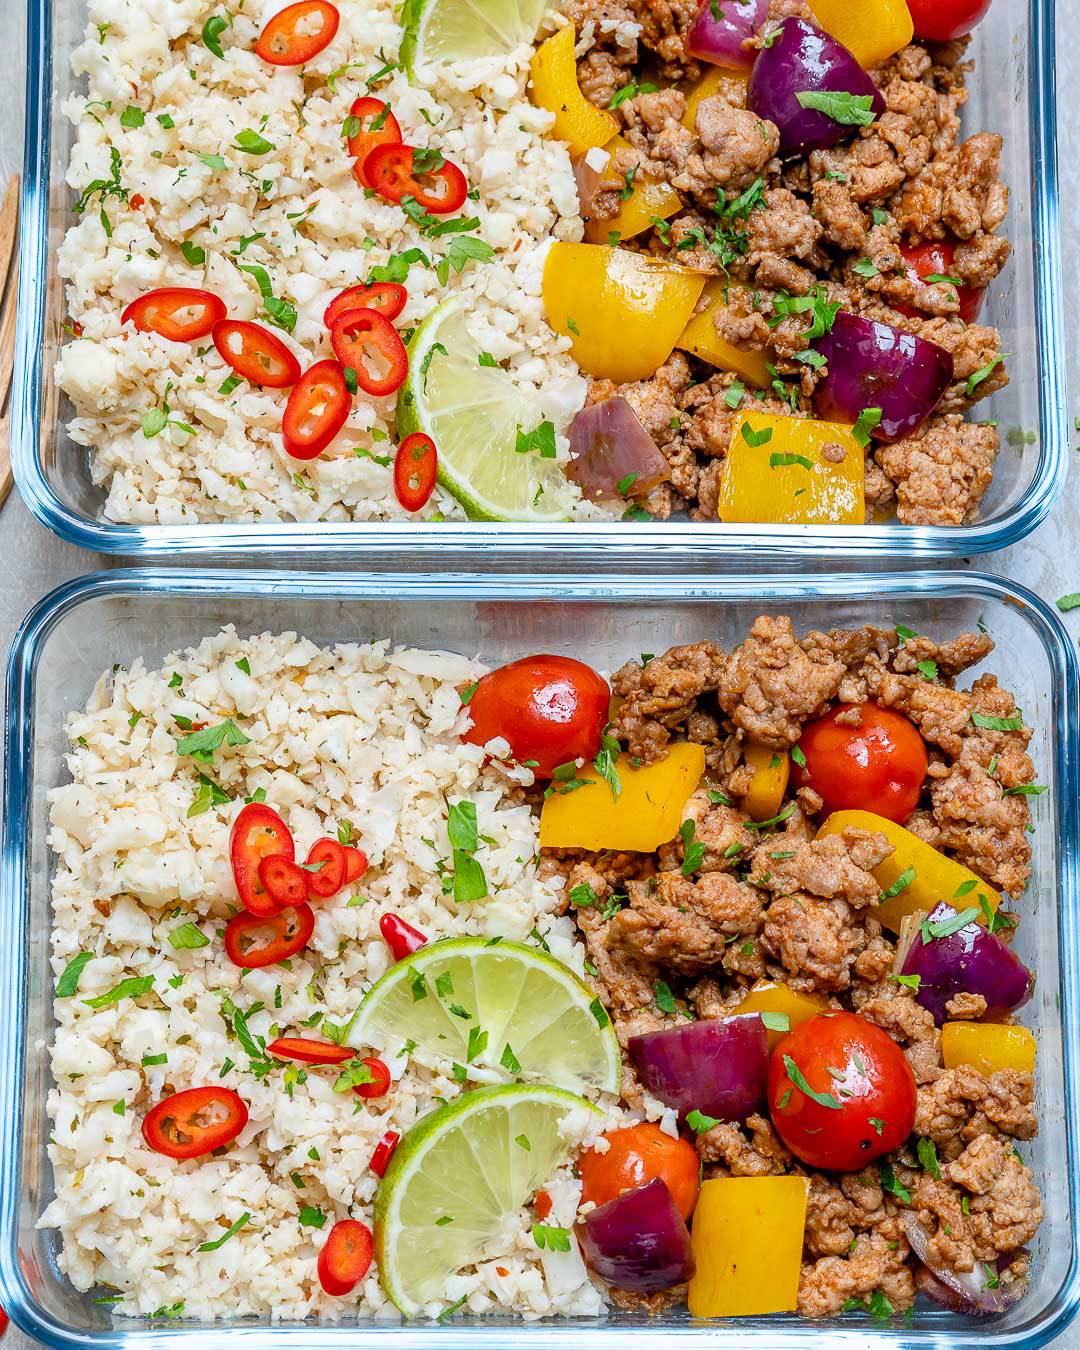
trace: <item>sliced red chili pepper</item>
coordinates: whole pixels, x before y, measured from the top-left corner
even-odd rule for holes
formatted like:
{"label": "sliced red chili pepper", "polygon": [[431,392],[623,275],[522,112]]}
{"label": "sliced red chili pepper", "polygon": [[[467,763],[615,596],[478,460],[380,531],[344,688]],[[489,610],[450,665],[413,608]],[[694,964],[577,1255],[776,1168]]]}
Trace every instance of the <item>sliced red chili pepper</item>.
{"label": "sliced red chili pepper", "polygon": [[209,1086],[182,1091],[157,1103],[147,1114],[142,1123],[142,1135],[148,1146],[155,1151],[178,1161],[202,1156],[229,1143],[238,1136],[248,1122],[248,1109],[244,1101],[235,1091],[220,1086]]}
{"label": "sliced red chili pepper", "polygon": [[128,204],[133,210],[141,210],[145,203],[145,199],[141,193],[136,193],[130,196]]}
{"label": "sliced red chili pepper", "polygon": [[397,498],[404,509],[415,512],[420,510],[430,499],[437,481],[437,450],[431,438],[422,433],[414,433],[407,438],[398,449],[394,466],[394,485]]}
{"label": "sliced red chili pepper", "polygon": [[317,1268],[320,1282],[326,1294],[337,1297],[349,1294],[368,1272],[373,1258],[373,1236],[367,1225],[355,1220],[344,1220],[336,1222],[318,1256]]}
{"label": "sliced red chili pepper", "polygon": [[347,859],[344,847],[336,840],[326,837],[316,840],[309,851],[305,864],[309,897],[318,900],[327,899],[337,894],[344,887],[347,870]]}
{"label": "sliced red chili pepper", "polygon": [[413,197],[422,209],[432,214],[447,214],[460,209],[466,200],[468,191],[466,179],[460,168],[433,150],[419,150],[403,144],[385,144],[374,147],[364,163],[364,172],[372,188],[387,201],[400,204],[405,196]]}
{"label": "sliced red chili pepper", "polygon": [[372,1079],[370,1083],[354,1085],[353,1089],[354,1093],[363,1098],[372,1099],[380,1097],[386,1094],[390,1087],[391,1079],[389,1069],[381,1059],[371,1056],[360,1061],[371,1070]]}
{"label": "sliced red chili pepper", "polygon": [[292,860],[282,857],[265,857],[258,863],[258,875],[261,885],[274,906],[274,913],[284,908],[295,907],[307,901],[307,873]]}
{"label": "sliced red chili pepper", "polygon": [[336,6],[327,0],[300,0],[276,13],[266,24],[255,45],[256,55],[271,64],[281,66],[301,65],[311,60],[329,45],[336,34],[340,23],[340,15]]}
{"label": "sliced red chili pepper", "polygon": [[354,157],[353,172],[361,187],[369,188],[373,187],[366,174],[366,160],[373,150],[383,145],[400,145],[402,140],[399,123],[387,104],[376,97],[365,96],[356,98],[350,109],[349,116],[358,128],[348,139],[348,153]]}
{"label": "sliced red chili pepper", "polygon": [[380,1177],[384,1176],[391,1159],[400,1139],[399,1131],[388,1130],[381,1138],[372,1155],[369,1166],[371,1171]]}
{"label": "sliced red chili pepper", "polygon": [[359,309],[374,309],[390,320],[394,320],[401,314],[408,300],[408,292],[402,284],[390,282],[377,282],[351,286],[340,293],[328,306],[324,315],[324,324],[329,329],[339,317],[351,311]]}
{"label": "sliced red chili pepper", "polygon": [[427,937],[395,914],[383,914],[380,919],[380,932],[397,962],[416,951],[428,942]]}
{"label": "sliced red chili pepper", "polygon": [[297,1037],[283,1037],[275,1040],[267,1046],[268,1053],[276,1057],[290,1059],[313,1064],[336,1065],[344,1063],[353,1057],[352,1050],[332,1043]]}
{"label": "sliced red chili pepper", "polygon": [[243,378],[253,385],[275,388],[283,388],[295,384],[302,374],[298,360],[287,346],[265,328],[252,322],[223,319],[213,325],[212,336],[214,344],[222,358]]}
{"label": "sliced red chili pepper", "polygon": [[218,296],[204,289],[171,287],[152,290],[132,301],[121,314],[121,323],[132,321],[138,331],[145,332],[152,331],[168,340],[178,342],[198,340],[210,334],[217,324],[225,320],[227,311],[224,301]]}
{"label": "sliced red chili pepper", "polygon": [[235,883],[240,900],[251,914],[265,916],[277,913],[281,906],[269,893],[259,874],[260,863],[266,858],[275,857],[293,861],[295,854],[294,843],[288,828],[278,813],[264,803],[249,803],[242,809],[233,825],[230,840],[230,859]]}
{"label": "sliced red chili pepper", "polygon": [[349,885],[358,880],[366,873],[369,863],[367,856],[363,851],[353,847],[345,846],[346,864],[345,885]]}
{"label": "sliced red chili pepper", "polygon": [[553,1206],[553,1202],[549,1193],[542,1189],[537,1191],[534,1200],[534,1209],[538,1219],[542,1222],[548,1217],[551,1212]]}
{"label": "sliced red chili pepper", "polygon": [[351,399],[341,365],[336,360],[326,359],[314,364],[304,373],[291,391],[283,416],[282,426],[284,446],[289,455],[300,460],[314,460],[338,435],[349,414]]}
{"label": "sliced red chili pepper", "polygon": [[359,388],[374,397],[386,397],[397,391],[404,382],[408,372],[408,356],[402,340],[388,319],[373,309],[350,310],[336,318],[331,329],[331,343],[336,356],[343,366],[353,368]]}
{"label": "sliced red chili pepper", "polygon": [[226,926],[224,941],[226,953],[233,963],[247,969],[263,968],[289,958],[306,945],[314,929],[314,914],[309,905],[305,904],[292,909],[286,909],[277,914],[264,917],[251,914],[237,914]]}

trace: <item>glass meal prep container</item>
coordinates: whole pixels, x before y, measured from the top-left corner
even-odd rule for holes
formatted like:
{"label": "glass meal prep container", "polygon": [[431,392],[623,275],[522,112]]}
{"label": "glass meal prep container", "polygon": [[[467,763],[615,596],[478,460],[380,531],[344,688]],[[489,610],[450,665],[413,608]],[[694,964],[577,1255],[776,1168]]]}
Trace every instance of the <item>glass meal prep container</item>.
{"label": "glass meal prep container", "polygon": [[1010,354],[1011,383],[978,410],[1001,424],[1002,447],[980,521],[967,527],[747,525],[695,524],[689,522],[534,525],[475,523],[362,523],[139,525],[109,523],[101,514],[105,493],[91,481],[88,450],[73,443],[64,428],[72,409],[53,376],[65,315],[64,288],[56,272],[57,248],[70,221],[74,194],[63,181],[74,131],[60,107],[81,86],[70,70],[70,53],[84,35],[86,1],[29,0],[25,180],[22,227],[20,307],[11,445],[15,477],[29,509],[64,539],[92,550],[141,558],[267,557],[274,564],[291,548],[332,556],[368,559],[375,568],[390,553],[398,566],[423,565],[450,552],[485,554],[485,569],[510,569],[542,544],[563,571],[574,571],[574,559],[590,555],[633,572],[762,548],[783,554],[838,557],[963,556],[1000,549],[1027,535],[1048,512],[1065,478],[1068,454],[1058,252],[1053,0],[998,0],[975,31],[970,52],[977,64],[963,121],[966,134],[985,128],[1003,135],[1002,175],[1012,192],[1006,231],[1013,244],[1013,258],[988,291],[985,320],[1002,330],[1002,350]]}
{"label": "glass meal prep container", "polygon": [[[953,573],[755,578],[741,575],[719,582],[571,578],[561,582],[452,576],[437,580],[238,571],[125,570],[88,576],[54,591],[30,614],[15,641],[9,666],[0,961],[0,1149],[0,1298],[16,1324],[51,1347],[175,1347],[219,1350],[224,1330],[233,1344],[267,1345],[270,1328],[251,1319],[231,1324],[156,1324],[113,1318],[90,1294],[78,1294],[55,1269],[56,1233],[34,1228],[50,1196],[51,1174],[46,1152],[52,979],[49,958],[51,860],[47,844],[48,790],[65,780],[65,716],[83,704],[100,672],[140,656],[153,668],[169,654],[234,621],[243,633],[293,629],[320,642],[376,639],[478,655],[491,664],[540,650],[573,654],[609,670],[640,651],[710,637],[731,646],[761,612],[787,612],[799,628],[902,623],[940,639],[984,623],[998,644],[985,666],[1002,674],[1035,731],[1030,751],[1047,794],[1034,798],[1033,871],[1018,937],[1020,956],[1038,972],[1035,995],[1022,1014],[1038,1038],[1037,1104],[1041,1133],[1024,1151],[1042,1191],[1046,1215],[1034,1246],[1029,1294],[998,1319],[979,1321],[920,1306],[910,1326],[851,1317],[818,1323],[789,1316],[694,1324],[685,1311],[656,1318],[617,1313],[606,1319],[532,1322],[469,1317],[446,1324],[361,1324],[363,1343],[404,1350],[440,1343],[456,1350],[514,1342],[533,1350],[718,1343],[793,1347],[880,1342],[910,1347],[1041,1346],[1068,1321],[1080,1301],[1080,1108],[1076,1081],[1080,1040],[1077,950],[1078,726],[1077,657],[1055,614],[1031,593],[989,576]],[[274,1344],[318,1350],[357,1343],[357,1324],[274,1324]]]}

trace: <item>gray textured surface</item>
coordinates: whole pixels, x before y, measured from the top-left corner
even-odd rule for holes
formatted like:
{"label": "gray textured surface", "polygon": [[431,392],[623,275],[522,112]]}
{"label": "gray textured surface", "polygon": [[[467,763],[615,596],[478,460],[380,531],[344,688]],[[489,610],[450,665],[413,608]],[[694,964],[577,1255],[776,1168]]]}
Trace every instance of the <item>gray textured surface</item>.
{"label": "gray textured surface", "polygon": [[[12,635],[28,609],[46,592],[67,579],[111,563],[60,542],[33,519],[14,491],[0,514],[0,651],[6,651]],[[1064,0],[1058,7],[1058,81],[1062,121],[1058,134],[1061,169],[1062,230],[1066,307],[1066,355],[1071,388],[1080,388],[1080,318],[1074,268],[1080,256],[1080,218],[1071,206],[1080,187],[1080,121],[1070,97],[1080,75],[1080,3]],[[1080,478],[1074,471],[1053,514],[1030,539],[1011,549],[987,558],[970,560],[972,566],[1013,578],[1050,600],[1066,592],[1080,591],[1080,530],[1076,527],[1080,504]],[[1,29],[17,70],[0,83],[0,179],[21,168],[22,156],[22,72],[24,59],[24,17],[22,0],[0,0]],[[1056,1350],[1080,1350],[1080,1322],[1057,1339]],[[32,1350],[34,1343],[14,1328],[6,1335],[4,1350]],[[1080,635],[1079,609],[1065,619],[1075,634]],[[1080,450],[1080,432],[1073,439]]]}

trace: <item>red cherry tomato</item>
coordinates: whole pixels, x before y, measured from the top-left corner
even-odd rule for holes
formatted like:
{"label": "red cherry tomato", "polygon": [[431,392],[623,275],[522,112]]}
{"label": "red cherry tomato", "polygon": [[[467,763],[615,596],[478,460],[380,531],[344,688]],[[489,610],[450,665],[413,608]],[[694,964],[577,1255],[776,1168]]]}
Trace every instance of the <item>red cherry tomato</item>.
{"label": "red cherry tomato", "polygon": [[850,1012],[826,1012],[802,1023],[778,1042],[771,1055],[767,1084],[769,1108],[774,1125],[789,1150],[809,1166],[837,1171],[855,1171],[903,1144],[913,1128],[916,1105],[916,1086],[913,1073],[900,1047],[886,1032],[864,1018]]}
{"label": "red cherry tomato", "polygon": [[373,1235],[365,1224],[354,1220],[341,1220],[334,1225],[318,1257],[317,1267],[320,1283],[327,1294],[337,1297],[348,1295],[369,1271],[373,1257]]}
{"label": "red cherry tomato", "polygon": [[912,17],[916,37],[924,40],[938,42],[947,41],[968,34],[987,13],[992,0],[908,0],[908,7]]}
{"label": "red cherry tomato", "polygon": [[413,433],[403,442],[397,452],[394,465],[394,484],[396,497],[403,508],[413,512],[421,510],[431,497],[437,481],[438,457],[435,445],[431,438],[422,433]]}
{"label": "red cherry tomato", "polygon": [[255,45],[255,52],[260,58],[273,65],[284,66],[301,65],[311,60],[329,45],[336,34],[340,23],[339,10],[328,0],[299,0],[276,13],[266,24]]}
{"label": "red cherry tomato", "polygon": [[602,731],[608,719],[610,696],[608,685],[592,669],[575,659],[552,655],[539,655],[512,662],[481,678],[467,707],[474,723],[463,739],[481,746],[497,736],[509,741],[513,758],[536,763],[534,772],[538,778],[550,777],[556,767],[581,757],[591,760],[600,749]]}
{"label": "red cherry tomato", "polygon": [[224,941],[226,953],[233,963],[247,969],[263,968],[287,959],[303,948],[309,940],[314,929],[314,914],[308,904],[265,917],[249,914],[237,914],[226,926]]}
{"label": "red cherry tomato", "polygon": [[364,172],[372,188],[387,201],[400,204],[405,196],[411,196],[423,210],[433,214],[447,214],[460,209],[466,200],[468,191],[466,179],[460,168],[441,157],[437,151],[421,151],[399,143],[380,145],[371,151],[364,163]]}
{"label": "red cherry tomato", "polygon": [[325,359],[314,364],[300,377],[290,394],[282,420],[283,442],[288,455],[300,460],[314,460],[337,436],[348,417],[351,401],[343,370],[337,360]]}
{"label": "red cherry tomato", "polygon": [[339,1065],[353,1058],[352,1050],[332,1043],[297,1037],[283,1037],[275,1040],[267,1046],[268,1053],[276,1057],[320,1065]]}
{"label": "red cherry tomato", "polygon": [[371,1171],[380,1177],[384,1176],[394,1152],[400,1139],[400,1135],[397,1131],[389,1130],[383,1136],[376,1147],[372,1155],[369,1166]]}
{"label": "red cherry tomato", "polygon": [[214,324],[212,331],[213,342],[222,358],[234,371],[253,385],[274,388],[284,388],[295,384],[302,374],[298,360],[287,346],[262,326],[248,321],[223,320]]}
{"label": "red cherry tomato", "polygon": [[306,861],[308,894],[311,899],[320,900],[329,898],[337,894],[345,884],[347,861],[344,847],[335,839],[323,838],[316,841],[309,851]]}
{"label": "red cherry tomato", "polygon": [[324,314],[324,324],[329,330],[339,317],[351,311],[362,309],[374,309],[391,321],[400,315],[408,301],[408,292],[402,284],[390,282],[353,285],[342,291],[329,305]]}
{"label": "red cherry tomato", "polygon": [[370,1057],[361,1061],[370,1071],[373,1079],[370,1083],[354,1085],[353,1090],[356,1095],[363,1098],[374,1099],[383,1096],[389,1090],[391,1081],[390,1073],[386,1064],[380,1058]]}
{"label": "red cherry tomato", "polygon": [[694,1147],[684,1140],[665,1134],[656,1123],[644,1123],[606,1133],[603,1137],[610,1145],[606,1153],[592,1149],[578,1157],[578,1165],[583,1185],[582,1200],[601,1205],[628,1190],[637,1188],[657,1179],[665,1182],[683,1218],[688,1221],[698,1199],[700,1159]]}
{"label": "red cherry tomato", "polygon": [[427,937],[405,921],[393,914],[383,914],[380,919],[380,931],[396,961],[400,961],[427,943]]}
{"label": "red cherry tomato", "polygon": [[349,885],[363,877],[369,866],[367,855],[361,850],[346,845],[345,849],[346,861],[345,885]]}
{"label": "red cherry tomato", "polygon": [[0,1309],[0,1337],[2,1337],[7,1329],[9,1320],[7,1314],[1,1306]]}
{"label": "red cherry tomato", "polygon": [[408,374],[408,357],[404,344],[391,322],[375,309],[351,310],[337,317],[331,329],[331,342],[334,352],[341,364],[354,370],[359,388],[374,397],[387,397],[400,388]]}
{"label": "red cherry tomato", "polygon": [[292,862],[294,858],[294,841],[281,816],[266,804],[250,803],[241,810],[232,828],[230,839],[230,858],[234,879],[241,902],[251,914],[263,916],[276,913],[281,907],[268,892],[260,877],[259,867],[264,858],[279,857]]}
{"label": "red cherry tomato", "polygon": [[[927,770],[927,749],[917,729],[904,715],[871,703],[859,705],[840,705],[805,726],[799,744],[806,765],[792,765],[796,787],[812,787],[823,799],[826,813],[848,809],[869,811],[905,825],[917,806]],[[851,725],[837,719],[855,706],[861,707],[862,725]]]}
{"label": "red cherry tomato", "polygon": [[[906,274],[911,280],[925,281],[929,278],[955,278],[954,270],[955,242],[950,240],[928,241],[918,245],[901,245],[900,251],[906,262]],[[973,323],[977,319],[985,294],[985,288],[972,288],[961,283],[956,287],[959,303],[959,317],[966,323]],[[896,306],[902,313],[915,318],[920,312],[915,307],[904,304]]]}
{"label": "red cherry tomato", "polygon": [[142,1123],[142,1135],[148,1146],[155,1151],[179,1161],[199,1157],[227,1144],[237,1137],[248,1121],[248,1107],[235,1091],[217,1086],[185,1090],[161,1101],[148,1112]]}
{"label": "red cherry tomato", "polygon": [[354,157],[353,172],[359,184],[368,190],[373,186],[366,173],[366,162],[370,154],[377,148],[384,145],[400,145],[402,140],[399,123],[385,102],[375,97],[367,96],[357,98],[351,106],[349,115],[358,125],[358,129],[348,140],[348,152]]}
{"label": "red cherry tomato", "polygon": [[121,314],[121,323],[131,321],[140,332],[152,331],[171,341],[188,342],[202,338],[211,333],[217,323],[226,319],[227,310],[224,302],[219,296],[202,289],[176,287],[151,290],[130,303]]}
{"label": "red cherry tomato", "polygon": [[262,887],[275,907],[272,912],[277,912],[284,908],[297,906],[307,901],[307,873],[292,860],[282,857],[265,857],[258,863],[258,876]]}

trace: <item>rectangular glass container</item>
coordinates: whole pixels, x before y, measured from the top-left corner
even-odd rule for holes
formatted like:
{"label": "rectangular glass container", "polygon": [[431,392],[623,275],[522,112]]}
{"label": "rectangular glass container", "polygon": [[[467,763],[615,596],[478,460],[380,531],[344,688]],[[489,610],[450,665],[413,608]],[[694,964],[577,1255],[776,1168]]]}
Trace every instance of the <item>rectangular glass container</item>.
{"label": "rectangular glass container", "polygon": [[1034,999],[1022,1012],[1038,1039],[1037,1106],[1041,1134],[1024,1148],[1042,1192],[1046,1215],[1033,1249],[1033,1277],[1028,1296],[997,1320],[980,1322],[921,1307],[910,1326],[852,1317],[813,1323],[794,1316],[702,1324],[682,1314],[532,1323],[477,1317],[436,1325],[281,1324],[273,1327],[274,1344],[296,1350],[341,1350],[357,1341],[402,1350],[440,1343],[454,1350],[502,1347],[510,1336],[525,1350],[566,1350],[587,1345],[603,1350],[714,1343],[790,1348],[878,1342],[910,1347],[1040,1346],[1070,1320],[1080,1297],[1078,1234],[1080,1199],[1077,942],[1078,704],[1076,655],[1056,615],[1031,593],[989,576],[953,573],[891,575],[736,577],[717,582],[569,578],[561,583],[451,576],[434,582],[397,576],[124,570],[86,577],[56,590],[32,612],[15,640],[9,666],[0,938],[0,1226],[0,1300],[15,1322],[50,1347],[220,1349],[224,1330],[233,1344],[267,1345],[271,1327],[254,1322],[158,1325],[111,1319],[108,1309],[72,1289],[55,1267],[57,1234],[34,1227],[50,1197],[51,1171],[46,1152],[53,977],[49,963],[51,858],[46,844],[49,789],[65,781],[65,715],[82,706],[101,671],[141,656],[154,669],[168,653],[234,622],[242,633],[292,629],[325,643],[391,638],[392,642],[476,654],[493,664],[537,650],[571,653],[609,670],[641,652],[708,637],[730,647],[761,612],[787,612],[799,629],[902,623],[940,639],[984,623],[998,645],[986,664],[1015,693],[1035,734],[1030,751],[1047,794],[1034,799],[1034,874],[1022,908],[1017,950],[1038,975]]}
{"label": "rectangular glass container", "polygon": [[636,573],[681,569],[712,559],[768,549],[770,555],[863,559],[969,555],[1004,548],[1029,534],[1051,508],[1067,472],[1068,444],[1058,250],[1053,0],[998,0],[974,32],[970,53],[977,63],[963,120],[966,135],[982,128],[1003,134],[1002,174],[1012,193],[1007,229],[1014,256],[987,294],[985,318],[1000,329],[1012,372],[1008,387],[978,409],[981,416],[999,419],[1002,448],[980,522],[967,527],[722,525],[680,522],[543,525],[369,523],[137,525],[111,523],[102,517],[103,492],[91,482],[88,450],[72,442],[64,427],[73,409],[53,377],[65,317],[64,288],[56,272],[57,249],[69,222],[74,194],[63,182],[74,130],[60,112],[63,100],[80,89],[68,59],[86,23],[86,0],[28,0],[25,178],[21,238],[21,288],[10,449],[16,481],[29,508],[65,540],[96,551],[147,559],[237,557],[278,563],[293,548],[374,568],[431,566],[453,554],[483,556],[484,570],[513,570],[543,546],[548,570],[572,571],[586,559]]}

